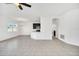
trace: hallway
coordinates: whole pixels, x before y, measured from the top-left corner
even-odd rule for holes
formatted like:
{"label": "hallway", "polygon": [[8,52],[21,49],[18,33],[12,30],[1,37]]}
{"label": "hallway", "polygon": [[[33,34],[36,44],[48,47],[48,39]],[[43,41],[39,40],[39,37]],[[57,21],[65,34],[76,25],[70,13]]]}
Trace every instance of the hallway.
{"label": "hallway", "polygon": [[17,36],[17,37],[10,39],[0,42],[0,56],[76,56],[74,55],[79,56],[79,47],[70,45],[60,41],[61,40],[56,39],[52,40],[34,40],[29,37],[31,36]]}

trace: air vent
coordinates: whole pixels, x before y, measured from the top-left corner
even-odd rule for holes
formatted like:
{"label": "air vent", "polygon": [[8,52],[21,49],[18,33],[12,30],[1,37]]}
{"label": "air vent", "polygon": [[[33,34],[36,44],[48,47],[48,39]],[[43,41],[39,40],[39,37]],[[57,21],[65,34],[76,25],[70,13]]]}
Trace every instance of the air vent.
{"label": "air vent", "polygon": [[64,39],[64,35],[62,34],[60,34],[60,38],[63,39]]}

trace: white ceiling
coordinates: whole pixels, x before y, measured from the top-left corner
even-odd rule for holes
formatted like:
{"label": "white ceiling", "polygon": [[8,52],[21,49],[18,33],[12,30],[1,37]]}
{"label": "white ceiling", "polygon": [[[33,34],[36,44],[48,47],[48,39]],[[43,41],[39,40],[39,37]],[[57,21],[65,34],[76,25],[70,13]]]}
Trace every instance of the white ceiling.
{"label": "white ceiling", "polygon": [[62,3],[64,4],[60,3],[62,4],[58,3],[36,3],[34,4],[35,3],[31,4],[32,6],[32,8],[24,7],[24,10],[22,11],[19,10],[18,12],[19,14],[18,13],[19,17],[21,15],[25,17],[33,17],[46,16],[58,16],[66,12],[75,8],[78,8],[79,4],[70,4],[64,3],[66,4]]}
{"label": "white ceiling", "polygon": [[71,3],[73,4],[69,3],[71,4],[67,3],[29,3],[33,6],[31,8],[25,7],[23,5],[24,10],[20,11],[22,10],[17,9],[17,7],[13,4],[4,4],[4,7],[1,7],[3,5],[0,4],[0,8],[4,8],[2,10],[3,12],[7,12],[7,15],[11,16],[14,17],[12,16],[21,17],[30,18],[30,19],[35,17],[46,16],[53,16],[51,17],[63,15],[65,13],[73,9],[78,8],[79,4]]}

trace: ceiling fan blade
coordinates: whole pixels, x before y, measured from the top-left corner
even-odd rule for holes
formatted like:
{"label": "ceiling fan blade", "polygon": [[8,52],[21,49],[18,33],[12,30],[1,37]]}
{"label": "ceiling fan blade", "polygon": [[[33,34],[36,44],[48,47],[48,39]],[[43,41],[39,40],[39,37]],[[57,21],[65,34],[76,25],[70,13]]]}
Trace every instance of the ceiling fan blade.
{"label": "ceiling fan blade", "polygon": [[19,9],[23,10],[22,6],[20,5],[18,5]]}
{"label": "ceiling fan blade", "polygon": [[20,4],[31,8],[31,5],[30,5],[26,3],[18,3]]}

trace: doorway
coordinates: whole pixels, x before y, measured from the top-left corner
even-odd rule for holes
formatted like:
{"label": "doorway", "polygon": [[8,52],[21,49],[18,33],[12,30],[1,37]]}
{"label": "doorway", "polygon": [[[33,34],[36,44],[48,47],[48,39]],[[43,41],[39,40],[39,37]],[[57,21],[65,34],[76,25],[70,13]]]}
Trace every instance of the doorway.
{"label": "doorway", "polygon": [[54,39],[58,37],[58,19],[57,18],[53,18],[52,25],[53,26],[52,29],[52,36]]}
{"label": "doorway", "polygon": [[54,29],[53,34],[53,36],[56,37],[56,31]]}

